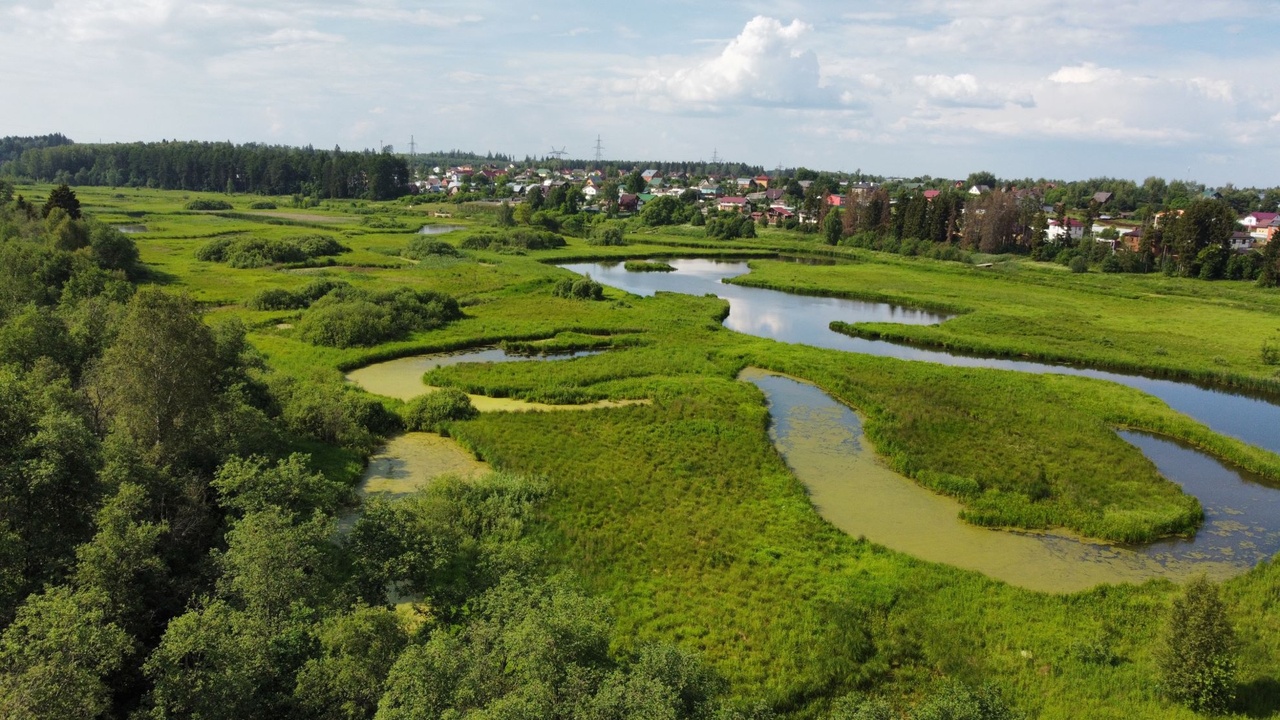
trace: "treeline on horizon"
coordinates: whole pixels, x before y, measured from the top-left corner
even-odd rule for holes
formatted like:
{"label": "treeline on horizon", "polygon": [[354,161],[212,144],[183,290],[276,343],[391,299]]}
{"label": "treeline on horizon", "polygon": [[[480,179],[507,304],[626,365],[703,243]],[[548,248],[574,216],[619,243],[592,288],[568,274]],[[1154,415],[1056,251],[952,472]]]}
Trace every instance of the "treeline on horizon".
{"label": "treeline on horizon", "polygon": [[0,175],[36,182],[50,182],[81,186],[144,187],[171,190],[287,195],[297,194],[324,199],[359,198],[377,200],[391,199],[405,194],[411,176],[405,158],[390,153],[356,152],[255,144],[235,144],[226,142],[169,141],[108,144],[83,144],[56,142],[62,135],[39,138],[0,138]]}
{"label": "treeline on horizon", "polygon": [[[1140,183],[1128,179],[1104,177],[1070,181],[1041,178],[1000,178],[987,171],[974,172],[963,180],[926,176],[895,178],[866,173],[817,171],[802,167],[767,170],[761,166],[735,162],[675,161],[611,161],[526,156],[522,162],[503,154],[481,154],[455,149],[407,155],[394,153],[389,145],[382,152],[330,150],[250,143],[187,141],[79,144],[59,133],[42,136],[0,138],[0,175],[23,181],[81,185],[280,195],[298,194],[317,199],[390,199],[410,193],[409,181],[438,167],[511,164],[555,170],[601,170],[610,175],[653,168],[664,177],[679,173],[694,177],[753,177],[767,175],[795,180],[828,180],[885,184],[890,190],[921,188],[947,189],[959,182],[964,190],[976,184],[999,189],[1037,189],[1048,204],[1063,202],[1070,208],[1085,208],[1095,192],[1104,191],[1113,194],[1105,210],[1124,213],[1185,206],[1206,190],[1206,186],[1196,182],[1149,177]],[[1280,188],[1239,188],[1229,183],[1216,191],[1239,214],[1257,210],[1276,211],[1280,204]]]}

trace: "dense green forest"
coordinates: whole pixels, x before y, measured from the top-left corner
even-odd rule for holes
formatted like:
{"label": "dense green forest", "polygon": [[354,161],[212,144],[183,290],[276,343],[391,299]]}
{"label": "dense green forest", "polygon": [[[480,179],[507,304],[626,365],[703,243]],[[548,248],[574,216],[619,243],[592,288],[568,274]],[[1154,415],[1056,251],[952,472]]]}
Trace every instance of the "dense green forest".
{"label": "dense green forest", "polygon": [[388,199],[405,194],[410,177],[405,158],[388,153],[332,151],[269,145],[182,141],[110,144],[83,144],[36,142],[24,143],[22,138],[6,138],[5,149],[11,145],[16,149],[6,157],[0,154],[0,173],[38,181],[90,185],[286,195],[299,194],[312,197]]}

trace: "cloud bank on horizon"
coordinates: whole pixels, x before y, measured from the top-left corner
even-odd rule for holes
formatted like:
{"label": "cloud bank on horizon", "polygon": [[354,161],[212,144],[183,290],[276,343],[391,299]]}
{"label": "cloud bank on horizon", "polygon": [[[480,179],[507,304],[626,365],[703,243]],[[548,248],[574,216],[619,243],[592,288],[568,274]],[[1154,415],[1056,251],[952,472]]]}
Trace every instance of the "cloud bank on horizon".
{"label": "cloud bank on horizon", "polygon": [[872,0],[855,4],[788,0],[697,3],[663,0],[624,7],[578,0],[518,6],[484,0],[4,0],[0,16],[0,135],[62,132],[79,141],[202,139],[362,148],[390,144],[404,150],[412,134],[421,149],[453,148],[538,156],[565,144],[575,157],[591,157],[599,134],[608,158],[672,160],[720,157],[757,164],[956,177],[984,168],[1004,177],[1161,177],[1262,186],[1280,185],[1280,76],[1280,53],[1267,36],[1274,4],[1261,0],[1196,3],[1179,0]]}

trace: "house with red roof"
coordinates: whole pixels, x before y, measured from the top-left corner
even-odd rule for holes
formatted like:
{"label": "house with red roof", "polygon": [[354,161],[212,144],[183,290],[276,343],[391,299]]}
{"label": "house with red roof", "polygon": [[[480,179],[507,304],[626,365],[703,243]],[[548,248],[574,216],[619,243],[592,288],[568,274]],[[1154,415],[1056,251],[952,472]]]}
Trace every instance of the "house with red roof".
{"label": "house with red roof", "polygon": [[718,203],[718,209],[722,211],[743,211],[748,205],[748,200],[744,197],[722,197]]}
{"label": "house with red roof", "polygon": [[1057,242],[1063,241],[1067,239],[1074,240],[1079,240],[1083,237],[1085,225],[1077,219],[1068,217],[1066,219],[1065,226],[1059,224],[1056,218],[1048,221],[1047,237],[1050,241]]}
{"label": "house with red roof", "polygon": [[940,195],[941,191],[934,189],[930,189],[923,192],[924,199],[931,201]]}
{"label": "house with red roof", "polygon": [[1280,226],[1280,214],[1268,212],[1254,212],[1245,216],[1238,221],[1240,225],[1244,226],[1245,230],[1254,240],[1256,245],[1265,245],[1273,238]]}

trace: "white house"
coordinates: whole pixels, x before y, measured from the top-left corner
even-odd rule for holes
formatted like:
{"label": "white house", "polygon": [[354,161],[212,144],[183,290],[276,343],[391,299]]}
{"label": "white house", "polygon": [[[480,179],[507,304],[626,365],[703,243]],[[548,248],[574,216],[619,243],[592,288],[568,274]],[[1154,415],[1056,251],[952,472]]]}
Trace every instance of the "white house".
{"label": "white house", "polygon": [[1069,238],[1069,240],[1080,240],[1084,234],[1084,224],[1078,220],[1071,218],[1066,218],[1066,227],[1060,226],[1056,219],[1048,220],[1047,237],[1051,242],[1063,242]]}

